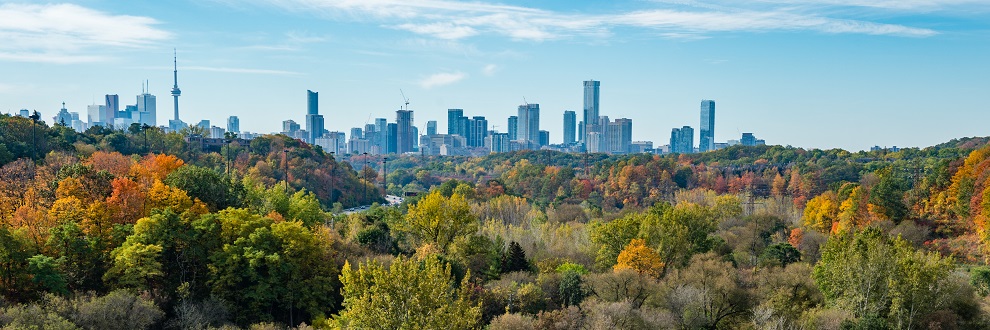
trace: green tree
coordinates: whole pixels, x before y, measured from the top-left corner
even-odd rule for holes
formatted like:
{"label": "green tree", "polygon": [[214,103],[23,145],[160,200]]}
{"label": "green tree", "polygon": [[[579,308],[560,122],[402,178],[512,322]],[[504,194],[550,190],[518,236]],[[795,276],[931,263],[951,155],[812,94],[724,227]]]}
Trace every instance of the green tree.
{"label": "green tree", "polygon": [[28,259],[29,266],[28,269],[32,276],[33,283],[41,290],[52,293],[61,294],[68,294],[65,277],[58,271],[60,267],[61,262],[51,257],[43,255],[36,255]]}
{"label": "green tree", "polygon": [[28,270],[28,258],[32,257],[33,252],[27,240],[16,233],[9,232],[6,227],[0,226],[0,296],[10,301],[24,301],[30,299],[31,276]]}
{"label": "green tree", "polygon": [[531,267],[529,262],[526,257],[525,252],[517,242],[511,241],[509,245],[508,250],[503,257],[502,264],[502,272],[505,273],[520,271],[529,271]]}
{"label": "green tree", "polygon": [[457,289],[452,280],[450,266],[442,263],[437,256],[429,256],[420,261],[398,257],[387,267],[374,260],[362,265],[355,270],[346,264],[341,275],[344,310],[332,320],[332,327],[346,329],[374,328],[379,329],[472,329],[476,327],[481,310],[468,299],[470,290],[466,278]]}
{"label": "green tree", "polygon": [[822,255],[813,272],[813,277],[827,302],[837,307],[853,311],[857,317],[880,316],[899,328],[913,328],[921,318],[944,307],[955,287],[949,276],[952,270],[951,260],[933,252],[928,253],[917,251],[907,242],[900,238],[891,238],[875,228],[869,228],[861,231],[841,233],[831,236],[822,251]]}
{"label": "green tree", "polygon": [[776,266],[785,267],[789,264],[800,261],[801,256],[801,252],[789,243],[784,242],[771,245],[766,248],[760,256],[760,259],[762,263]]}
{"label": "green tree", "polygon": [[169,174],[164,182],[170,186],[185,190],[191,198],[197,198],[207,204],[214,210],[221,210],[231,207],[235,207],[239,206],[244,194],[244,188],[237,182],[233,182],[230,178],[219,172],[208,168],[189,165],[181,167]]}
{"label": "green tree", "polygon": [[638,237],[642,220],[640,215],[633,214],[621,218],[606,222],[602,222],[598,221],[592,222],[589,232],[591,242],[597,246],[596,263],[601,269],[610,269],[615,265],[617,258],[620,253],[631,240]]}
{"label": "green tree", "polygon": [[402,231],[406,232],[421,244],[435,244],[440,251],[446,253],[451,244],[458,239],[476,232],[478,226],[478,222],[472,213],[469,205],[464,197],[456,193],[446,198],[438,191],[434,191],[423,198],[415,205],[410,206],[404,222],[400,227]]}

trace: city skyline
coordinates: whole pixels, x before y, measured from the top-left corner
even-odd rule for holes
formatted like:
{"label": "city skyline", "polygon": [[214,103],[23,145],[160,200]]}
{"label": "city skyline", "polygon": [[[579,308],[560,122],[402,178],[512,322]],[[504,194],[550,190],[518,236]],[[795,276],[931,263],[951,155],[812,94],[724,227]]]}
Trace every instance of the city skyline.
{"label": "city skyline", "polygon": [[[240,117],[242,131],[278,132],[277,123],[289,118],[304,123],[306,102],[297,96],[305,88],[325,92],[321,111],[329,131],[346,131],[372,117],[391,118],[404,101],[398,89],[404,89],[423,129],[428,119],[443,127],[446,108],[459,108],[501,127],[520,103],[540,103],[542,110],[540,128],[551,132],[551,143],[561,143],[563,110],[582,110],[582,96],[575,86],[590,77],[602,82],[600,114],[637,121],[632,139],[664,144],[669,129],[686,125],[698,128],[698,99],[714,99],[719,105],[714,141],[738,140],[741,132],[753,132],[772,143],[807,147],[864,150],[874,145],[927,146],[964,136],[988,135],[980,123],[990,120],[988,91],[990,68],[981,61],[990,56],[987,3],[967,0],[908,2],[811,1],[795,7],[789,0],[742,4],[714,1],[693,4],[618,2],[602,7],[583,2],[529,7],[518,2],[505,3],[437,1],[377,2],[346,8],[334,1],[274,1],[257,0],[160,3],[93,1],[60,4],[2,3],[0,30],[5,46],[0,46],[0,112],[16,114],[21,107],[40,111],[47,120],[58,113],[62,103],[85,118],[90,104],[103,104],[103,95],[141,95],[140,82],[147,80],[149,93],[158,96],[159,108],[173,110],[175,47],[182,76],[182,119],[191,125],[203,119],[222,124],[231,115]],[[482,17],[502,13],[517,13],[528,24],[475,23],[448,19],[455,16]],[[161,126],[173,117],[172,111],[161,111],[154,120]],[[52,24],[55,20],[78,31],[74,36]],[[580,27],[558,24],[560,17],[581,23]],[[435,5],[435,15],[424,14],[430,4]],[[966,99],[967,107],[949,106]],[[267,23],[250,26],[255,19]]]}

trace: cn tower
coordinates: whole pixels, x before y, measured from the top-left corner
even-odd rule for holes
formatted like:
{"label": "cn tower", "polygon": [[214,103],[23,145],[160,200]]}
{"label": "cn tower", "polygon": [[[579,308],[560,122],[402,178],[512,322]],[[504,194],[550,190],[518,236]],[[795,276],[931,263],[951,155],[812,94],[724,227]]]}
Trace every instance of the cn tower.
{"label": "cn tower", "polygon": [[174,72],[173,70],[174,78],[174,85],[171,91],[171,95],[173,96],[174,100],[174,120],[179,123],[179,104],[178,100],[180,95],[181,95],[181,91],[178,86],[177,81],[177,56],[174,48],[173,50],[174,54]]}

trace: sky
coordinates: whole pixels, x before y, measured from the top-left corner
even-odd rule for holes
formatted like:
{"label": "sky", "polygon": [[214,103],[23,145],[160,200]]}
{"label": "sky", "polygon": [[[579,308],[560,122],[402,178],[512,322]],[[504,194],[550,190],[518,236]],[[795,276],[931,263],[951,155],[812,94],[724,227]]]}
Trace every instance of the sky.
{"label": "sky", "polygon": [[467,116],[485,116],[496,131],[506,131],[507,119],[524,102],[541,104],[541,129],[550,130],[552,143],[562,142],[563,111],[583,109],[582,80],[601,80],[600,115],[633,119],[633,140],[668,144],[671,127],[699,126],[701,99],[716,100],[715,141],[738,139],[741,132],[752,132],[769,144],[861,150],[874,146],[925,147],[963,136],[990,136],[990,0],[626,0],[604,1],[556,0],[532,1],[371,0],[131,0],[127,1],[83,0],[62,2],[0,1],[0,113],[34,108],[50,121],[64,101],[69,111],[84,115],[88,104],[101,103],[105,94],[120,94],[122,104],[134,104],[145,80],[157,100],[159,126],[172,118],[172,55],[178,53],[181,120],[194,123],[204,119],[225,128],[227,116],[238,115],[242,131],[279,132],[283,119],[305,124],[306,90],[319,92],[319,105],[329,130],[348,131],[381,117],[393,121],[406,96],[422,134],[427,120],[437,120],[440,132],[446,131],[446,108],[462,108]]}

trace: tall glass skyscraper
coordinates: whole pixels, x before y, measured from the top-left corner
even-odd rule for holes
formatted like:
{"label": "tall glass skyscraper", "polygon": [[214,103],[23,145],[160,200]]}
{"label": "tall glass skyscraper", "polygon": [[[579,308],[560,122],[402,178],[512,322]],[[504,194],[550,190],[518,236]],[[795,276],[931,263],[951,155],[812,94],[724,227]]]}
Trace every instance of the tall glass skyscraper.
{"label": "tall glass skyscraper", "polygon": [[324,117],[318,113],[318,93],[307,89],[307,113],[306,117],[307,143],[314,144],[317,137],[318,138],[322,137],[325,129],[324,121]]}
{"label": "tall glass skyscraper", "polygon": [[409,110],[396,110],[396,153],[401,154],[414,151],[414,147],[416,144],[416,137],[413,128],[413,111]]}
{"label": "tall glass skyscraper", "polygon": [[515,140],[519,140],[518,129],[518,116],[510,116],[508,119],[508,126],[507,130],[509,141]]}
{"label": "tall glass skyscraper", "polygon": [[448,120],[447,124],[448,128],[447,133],[449,135],[458,135],[465,136],[466,132],[461,131],[461,120],[460,118],[464,117],[463,113],[463,109],[448,109]]}
{"label": "tall glass skyscraper", "polygon": [[528,140],[531,144],[536,145],[540,142],[539,115],[539,104],[525,104],[518,107],[518,128],[517,130],[518,140]]}
{"label": "tall glass skyscraper", "polygon": [[584,86],[584,98],[583,121],[586,126],[584,130],[585,135],[581,137],[581,141],[583,142],[587,141],[587,134],[593,132],[600,132],[598,127],[599,119],[599,105],[600,85],[599,81],[590,80],[583,82]]}
{"label": "tall glass skyscraper", "polygon": [[715,100],[701,100],[701,119],[699,133],[699,152],[715,151],[714,133],[715,117]]}
{"label": "tall glass skyscraper", "polygon": [[564,115],[563,132],[564,133],[563,140],[563,144],[574,144],[576,137],[576,113],[573,111],[564,111]]}

